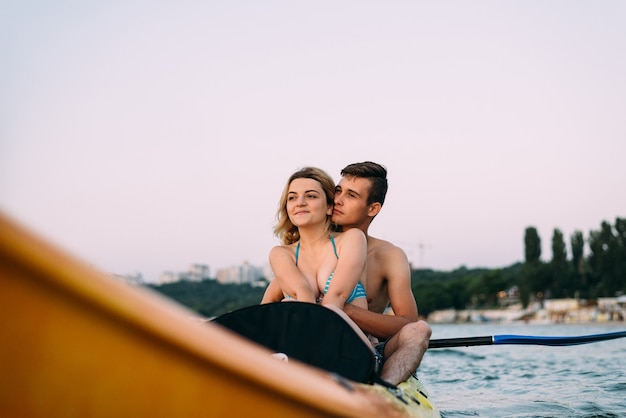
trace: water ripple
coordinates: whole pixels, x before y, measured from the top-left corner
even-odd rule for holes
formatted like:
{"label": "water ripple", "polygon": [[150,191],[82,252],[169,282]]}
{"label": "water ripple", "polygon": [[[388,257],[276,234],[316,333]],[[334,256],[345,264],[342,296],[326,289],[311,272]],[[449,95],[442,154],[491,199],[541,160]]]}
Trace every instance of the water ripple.
{"label": "water ripple", "polygon": [[[418,372],[430,391],[431,397],[441,410],[443,418],[476,417],[564,418],[577,417],[626,417],[626,364],[622,359],[626,346],[626,339],[568,347],[523,346],[489,346],[428,350]],[[580,335],[615,331],[614,327],[605,329],[597,325],[562,325],[527,327],[521,333],[519,328],[511,330],[502,325],[450,325],[444,326],[434,325],[432,338],[450,338],[491,334],[560,335]]]}

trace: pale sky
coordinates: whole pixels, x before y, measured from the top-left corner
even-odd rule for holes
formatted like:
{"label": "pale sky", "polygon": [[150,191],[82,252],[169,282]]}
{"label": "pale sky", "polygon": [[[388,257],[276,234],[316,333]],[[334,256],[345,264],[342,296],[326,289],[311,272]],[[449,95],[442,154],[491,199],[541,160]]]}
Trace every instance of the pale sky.
{"label": "pale sky", "polygon": [[0,210],[64,249],[100,269],[117,274],[140,274],[153,281],[164,271],[185,271],[191,263],[208,264],[212,272],[244,262],[264,266],[270,248],[278,243],[272,232],[278,200],[287,177],[297,169],[310,164],[327,170],[338,182],[340,169],[352,162],[372,160],[388,167],[390,188],[385,205],[369,231],[404,248],[414,265],[448,271],[460,266],[500,268],[524,259],[524,228],[536,226],[543,243],[543,259],[550,259],[552,230],[559,227],[568,241],[573,230],[589,231],[626,214],[626,1],[317,1],[313,2],[205,1],[9,1],[2,4],[0,15]]}

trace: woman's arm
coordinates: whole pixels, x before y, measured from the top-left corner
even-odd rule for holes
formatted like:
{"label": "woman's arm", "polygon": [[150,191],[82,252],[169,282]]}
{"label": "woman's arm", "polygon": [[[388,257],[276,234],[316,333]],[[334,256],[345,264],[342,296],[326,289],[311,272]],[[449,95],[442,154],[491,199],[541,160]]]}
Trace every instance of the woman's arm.
{"label": "woman's arm", "polygon": [[324,305],[332,304],[343,310],[346,301],[365,272],[365,267],[367,256],[367,241],[363,232],[355,227],[342,233],[341,242],[338,246],[338,258],[331,283],[328,290],[324,296],[322,303]]}
{"label": "woman's arm", "polygon": [[270,252],[269,258],[270,264],[275,276],[274,281],[283,293],[298,301],[316,303],[316,293],[307,279],[297,267],[290,249],[285,246],[275,246]]}
{"label": "woman's arm", "polygon": [[265,291],[262,299],[261,304],[263,304],[282,301],[283,297],[283,293],[277,281],[273,280],[274,281],[270,282]]}

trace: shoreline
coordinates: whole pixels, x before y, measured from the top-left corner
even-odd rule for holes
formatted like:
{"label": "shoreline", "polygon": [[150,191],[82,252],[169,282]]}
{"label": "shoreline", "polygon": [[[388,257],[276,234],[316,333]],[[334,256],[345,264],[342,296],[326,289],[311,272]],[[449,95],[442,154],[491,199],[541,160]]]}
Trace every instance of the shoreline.
{"label": "shoreline", "polygon": [[626,323],[626,302],[623,297],[618,298],[599,298],[594,304],[590,304],[583,300],[573,299],[555,299],[532,303],[525,309],[518,303],[507,307],[487,309],[470,309],[458,310],[454,308],[434,311],[428,315],[427,322],[433,324],[494,323],[517,323],[541,325],[560,324],[622,324]]}

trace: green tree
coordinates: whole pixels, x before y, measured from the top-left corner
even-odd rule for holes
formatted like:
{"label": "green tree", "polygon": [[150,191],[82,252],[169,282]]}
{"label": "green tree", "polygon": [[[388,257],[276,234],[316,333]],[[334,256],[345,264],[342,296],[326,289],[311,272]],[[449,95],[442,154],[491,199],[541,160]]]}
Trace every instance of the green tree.
{"label": "green tree", "polygon": [[571,285],[574,290],[582,291],[586,293],[587,291],[587,283],[585,275],[584,245],[585,244],[583,234],[580,230],[575,230],[570,237],[571,252],[572,256],[571,262],[572,268],[572,276]]}
{"label": "green tree", "polygon": [[608,222],[602,221],[600,230],[590,232],[589,244],[590,250],[588,261],[592,274],[593,296],[614,296],[618,291],[623,290],[623,280],[620,276],[620,264],[622,264],[620,237],[614,234],[612,226]]}
{"label": "green tree", "polygon": [[617,286],[622,292],[626,292],[626,218],[621,218],[617,217],[615,223],[615,255],[616,259],[615,274],[618,281]]}
{"label": "green tree", "polygon": [[426,283],[413,284],[412,288],[414,293],[418,309],[420,315],[426,317],[432,312],[436,310],[447,309],[452,307],[452,300],[448,291],[448,286],[440,282],[428,282]]}
{"label": "green tree", "polygon": [[567,296],[563,292],[567,290],[568,281],[567,278],[567,263],[566,246],[562,232],[556,227],[553,232],[552,243],[552,259],[550,263],[551,271],[551,284],[552,296],[557,297]]}
{"label": "green tree", "polygon": [[542,275],[540,267],[541,263],[540,259],[541,253],[541,240],[535,227],[527,227],[524,234],[525,252],[525,262],[521,270],[518,281],[518,285],[520,292],[520,299],[524,307],[528,306],[531,297],[541,286]]}
{"label": "green tree", "polygon": [[495,269],[484,272],[469,279],[467,290],[472,297],[475,307],[487,307],[491,308],[497,306],[497,295],[499,291],[505,290],[508,286],[507,280],[500,269]]}
{"label": "green tree", "polygon": [[200,282],[181,281],[177,282],[159,285],[149,285],[148,287],[166,296],[200,314],[207,317],[217,316],[244,307],[258,304],[261,300],[265,289],[258,287],[254,287],[249,284],[222,284],[214,280],[205,280]]}
{"label": "green tree", "polygon": [[526,263],[539,261],[541,254],[541,240],[537,231],[536,227],[527,227],[525,231],[524,239],[525,247],[525,261]]}

